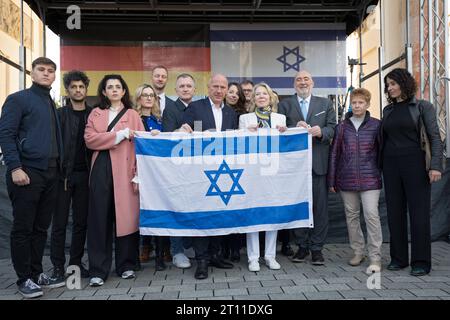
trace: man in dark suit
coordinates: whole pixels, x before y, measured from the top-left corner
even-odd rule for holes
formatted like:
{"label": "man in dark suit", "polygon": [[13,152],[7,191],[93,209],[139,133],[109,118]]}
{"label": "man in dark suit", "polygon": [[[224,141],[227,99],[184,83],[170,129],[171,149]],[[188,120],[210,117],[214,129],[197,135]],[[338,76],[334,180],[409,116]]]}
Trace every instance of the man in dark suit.
{"label": "man in dark suit", "polygon": [[[194,102],[190,103],[183,115],[183,124],[179,130],[187,132],[210,130],[219,131],[233,130],[237,128],[237,114],[232,108],[223,102],[228,88],[228,82],[226,77],[220,74],[217,74],[212,76],[208,83],[208,97]],[[232,268],[233,265],[223,260],[219,254],[221,237],[193,237],[192,242],[196,257],[197,263],[197,268],[195,274],[195,279],[206,279],[208,276],[208,264],[220,268]]]}
{"label": "man in dark suit", "polygon": [[164,113],[162,119],[163,130],[166,132],[172,132],[180,128],[183,123],[182,121],[184,112],[187,107],[192,101],[195,91],[195,81],[191,74],[183,73],[177,77],[175,90],[179,98],[172,104],[167,105]]}
{"label": "man in dark suit", "polygon": [[288,127],[301,127],[308,128],[308,132],[312,135],[313,139],[312,151],[313,171],[313,210],[314,228],[310,229],[306,228],[294,229],[293,233],[299,247],[297,252],[292,259],[293,262],[303,262],[311,250],[313,265],[323,265],[324,263],[322,252],[323,245],[327,235],[328,227],[328,220],[327,203],[328,193],[326,179],[328,167],[328,161],[329,147],[334,134],[334,128],[336,124],[336,115],[332,103],[329,99],[317,97],[311,94],[314,83],[311,74],[306,71],[301,71],[297,73],[294,82],[294,86],[296,94],[282,101],[279,105],[278,112],[285,115]]}
{"label": "man in dark suit", "polygon": [[166,95],[164,91],[168,80],[168,70],[165,66],[161,65],[156,65],[152,70],[152,83],[158,97],[160,105],[161,115],[163,115],[166,107],[174,104],[174,101],[168,97]]}

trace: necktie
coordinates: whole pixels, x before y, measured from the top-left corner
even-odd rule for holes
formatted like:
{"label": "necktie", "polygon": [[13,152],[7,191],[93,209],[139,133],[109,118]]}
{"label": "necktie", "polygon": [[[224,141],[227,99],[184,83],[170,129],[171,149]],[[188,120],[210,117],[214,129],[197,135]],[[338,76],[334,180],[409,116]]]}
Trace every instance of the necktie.
{"label": "necktie", "polygon": [[308,113],[306,100],[302,99],[300,103],[300,106],[303,117],[306,122],[307,116],[307,111]]}

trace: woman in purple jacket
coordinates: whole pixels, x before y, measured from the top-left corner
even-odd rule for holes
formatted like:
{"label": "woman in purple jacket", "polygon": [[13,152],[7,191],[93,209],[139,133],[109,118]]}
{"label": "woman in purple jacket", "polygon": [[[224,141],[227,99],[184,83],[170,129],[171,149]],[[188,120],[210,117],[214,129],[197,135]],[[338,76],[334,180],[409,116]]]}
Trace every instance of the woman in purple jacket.
{"label": "woman in purple jacket", "polygon": [[378,204],[381,187],[381,171],[378,164],[380,121],[371,117],[367,110],[370,104],[371,94],[367,89],[355,89],[351,94],[350,99],[352,111],[347,113],[344,120],[336,127],[329,160],[328,183],[331,192],[340,192],[344,204],[350,244],[354,252],[354,256],[348,263],[353,266],[359,266],[365,258],[365,242],[360,223],[360,197],[362,202],[367,233],[368,251],[370,260],[370,264],[366,271],[368,274],[381,271],[381,256],[382,234],[378,208]]}

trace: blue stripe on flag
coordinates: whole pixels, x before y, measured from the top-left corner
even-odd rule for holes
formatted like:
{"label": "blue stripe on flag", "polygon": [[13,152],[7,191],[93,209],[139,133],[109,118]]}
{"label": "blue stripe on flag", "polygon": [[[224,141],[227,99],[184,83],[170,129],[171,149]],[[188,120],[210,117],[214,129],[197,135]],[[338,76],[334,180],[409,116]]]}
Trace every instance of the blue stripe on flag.
{"label": "blue stripe on flag", "polygon": [[199,229],[204,230],[251,226],[256,225],[279,224],[300,220],[309,220],[309,205],[307,201],[299,204],[285,206],[273,207],[261,207],[245,209],[222,211],[190,212],[159,211],[157,210],[140,210],[140,227],[174,229]]}
{"label": "blue stripe on flag", "polygon": [[[252,77],[254,78],[232,77],[228,77],[228,82],[235,82],[240,83],[245,80],[250,80],[254,83],[258,83],[263,82],[267,83],[270,87],[275,88],[294,88],[294,78],[292,77]],[[347,84],[346,81],[346,77],[319,77],[313,76],[314,83],[314,87],[319,89],[324,88],[346,88]]]}
{"label": "blue stripe on flag", "polygon": [[262,153],[284,153],[289,152],[304,151],[308,149],[308,133],[300,133],[291,135],[259,136],[225,137],[186,139],[169,140],[163,139],[157,139],[135,138],[136,154],[140,155],[162,157],[184,157],[201,156],[236,155]]}
{"label": "blue stripe on flag", "polygon": [[346,34],[345,30],[210,30],[210,41],[228,41],[237,42],[250,41],[248,42],[257,41],[346,41]]}

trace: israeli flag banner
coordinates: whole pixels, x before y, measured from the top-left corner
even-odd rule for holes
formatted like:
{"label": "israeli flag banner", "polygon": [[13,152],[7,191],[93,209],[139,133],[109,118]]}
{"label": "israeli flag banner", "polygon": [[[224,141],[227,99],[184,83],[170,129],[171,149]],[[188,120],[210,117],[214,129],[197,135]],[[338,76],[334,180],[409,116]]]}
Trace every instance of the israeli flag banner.
{"label": "israeli flag banner", "polygon": [[257,133],[241,130],[221,132],[164,133],[154,136],[147,132],[137,132],[135,138],[140,198],[140,233],[144,235],[179,236],[210,236],[307,227],[313,228],[312,201],[312,166],[311,137],[305,129],[293,128],[281,133],[274,129],[259,129]]}

